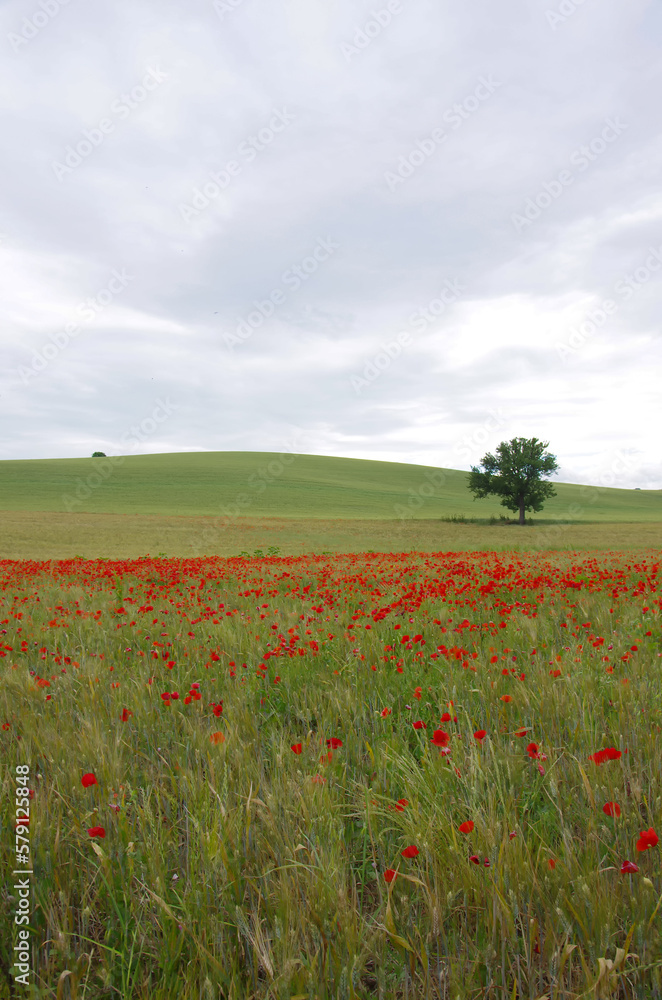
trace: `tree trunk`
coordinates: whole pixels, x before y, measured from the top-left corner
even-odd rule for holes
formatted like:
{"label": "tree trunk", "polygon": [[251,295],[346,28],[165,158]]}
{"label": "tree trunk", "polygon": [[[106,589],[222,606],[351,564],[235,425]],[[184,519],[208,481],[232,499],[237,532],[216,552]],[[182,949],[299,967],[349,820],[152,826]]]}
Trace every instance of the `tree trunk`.
{"label": "tree trunk", "polygon": [[519,504],[519,525],[525,525],[525,508],[524,499],[520,497]]}

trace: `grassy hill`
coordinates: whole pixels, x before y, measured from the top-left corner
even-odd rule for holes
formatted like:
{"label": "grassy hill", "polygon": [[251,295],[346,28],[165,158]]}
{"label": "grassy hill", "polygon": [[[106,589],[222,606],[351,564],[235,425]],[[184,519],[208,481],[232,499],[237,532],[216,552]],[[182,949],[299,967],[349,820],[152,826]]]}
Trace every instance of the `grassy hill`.
{"label": "grassy hill", "polygon": [[[467,487],[468,472],[397,463],[308,455],[284,455],[256,452],[205,452],[128,456],[111,461],[100,459],[14,460],[0,462],[0,510],[7,511],[214,516],[229,514],[260,518],[353,519],[394,520],[407,508],[416,519],[436,519],[458,515],[482,519],[509,514],[497,498],[474,501]],[[557,494],[533,520],[557,519],[600,522],[662,522],[662,491],[583,487],[571,484],[555,483]]]}

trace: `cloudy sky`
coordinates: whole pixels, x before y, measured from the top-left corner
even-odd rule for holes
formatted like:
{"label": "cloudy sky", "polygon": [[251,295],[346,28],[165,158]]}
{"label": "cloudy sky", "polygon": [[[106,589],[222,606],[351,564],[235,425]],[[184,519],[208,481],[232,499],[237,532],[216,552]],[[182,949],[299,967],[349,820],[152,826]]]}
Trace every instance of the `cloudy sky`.
{"label": "cloudy sky", "polygon": [[1,458],[36,458],[204,450],[291,451],[468,469],[502,440],[519,435],[547,440],[561,467],[559,481],[660,489],[662,244],[660,101],[662,8],[652,0],[608,4],[589,0],[246,0],[116,0],[111,4],[66,0],[3,0],[0,10],[0,82],[4,119],[0,180]]}

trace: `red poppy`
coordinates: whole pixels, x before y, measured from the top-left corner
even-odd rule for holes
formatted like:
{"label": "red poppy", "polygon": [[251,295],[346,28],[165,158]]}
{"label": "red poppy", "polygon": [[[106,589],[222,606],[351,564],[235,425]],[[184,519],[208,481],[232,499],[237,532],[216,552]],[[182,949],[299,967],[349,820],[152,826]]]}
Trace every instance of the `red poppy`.
{"label": "red poppy", "polygon": [[490,862],[488,858],[486,856],[483,863],[485,867],[490,867]]}
{"label": "red poppy", "polygon": [[225,736],[222,731],[218,731],[210,734],[210,741],[214,744],[220,744],[225,742]]}
{"label": "red poppy", "polygon": [[470,856],[469,860],[475,864],[478,865],[480,864],[480,860],[478,856],[477,855],[473,855],[471,856]]}
{"label": "red poppy", "polygon": [[509,838],[510,840],[514,839],[517,835],[517,831],[513,831],[509,833]]}
{"label": "red poppy", "polygon": [[422,695],[422,688],[417,686],[414,692],[414,697],[418,700],[420,700]]}
{"label": "red poppy", "polygon": [[636,849],[641,852],[650,848],[655,847],[660,840],[652,827],[645,831],[641,832],[640,838],[637,840]]}
{"label": "red poppy", "polygon": [[593,761],[598,765],[603,763],[608,760],[614,760],[618,759],[622,756],[622,752],[612,747],[597,751],[594,755],[589,755],[588,759]]}
{"label": "red poppy", "polygon": [[129,717],[134,715],[134,713],[126,708],[124,708],[120,717],[121,721],[125,722],[128,721]]}
{"label": "red poppy", "polygon": [[431,741],[435,746],[446,747],[450,740],[450,735],[446,732],[440,729],[434,731]]}
{"label": "red poppy", "polygon": [[528,756],[532,759],[538,759],[539,756],[538,751],[538,744],[532,742],[527,745],[527,750]]}
{"label": "red poppy", "polygon": [[425,722],[419,720],[413,723],[413,727],[418,730],[427,728],[427,726]]}
{"label": "red poppy", "polygon": [[474,821],[468,820],[461,823],[458,829],[462,833],[470,833],[474,828]]}
{"label": "red poppy", "polygon": [[387,883],[391,883],[397,876],[397,872],[394,870],[389,868],[384,871],[384,878]]}
{"label": "red poppy", "polygon": [[482,741],[486,735],[487,735],[486,730],[482,729],[475,732],[474,733],[474,738],[478,741]]}
{"label": "red poppy", "polygon": [[302,743],[299,743],[291,745],[291,750],[296,754],[301,754],[302,752]]}
{"label": "red poppy", "polygon": [[409,804],[408,800],[404,799],[399,799],[395,807],[399,811],[403,811]]}
{"label": "red poppy", "polygon": [[550,869],[554,869],[556,866],[556,860],[552,859],[548,859],[548,865]]}
{"label": "red poppy", "polygon": [[620,869],[621,873],[635,873],[639,871],[638,866],[632,862],[627,859],[622,865]]}
{"label": "red poppy", "polygon": [[96,837],[104,838],[106,834],[105,828],[98,826],[87,829],[89,836],[93,838]]}
{"label": "red poppy", "polygon": [[391,709],[387,707],[386,707],[382,710],[381,715],[381,717],[384,718],[391,714]]}
{"label": "red poppy", "polygon": [[343,746],[343,743],[341,739],[334,737],[326,740],[326,745],[332,749],[336,749]]}
{"label": "red poppy", "polygon": [[621,814],[621,807],[617,802],[609,801],[603,807],[603,811],[607,816],[619,818]]}
{"label": "red poppy", "polygon": [[417,847],[412,845],[404,849],[401,853],[403,857],[408,858],[412,858],[418,855],[419,851]]}
{"label": "red poppy", "polygon": [[504,695],[499,699],[504,702],[508,703],[512,701],[512,696],[508,695]]}
{"label": "red poppy", "polygon": [[522,728],[518,730],[516,730],[514,735],[518,737],[524,737],[527,733],[529,730],[526,728]]}
{"label": "red poppy", "polygon": [[93,773],[87,773],[82,776],[81,780],[81,784],[86,788],[96,784],[98,784],[96,777]]}

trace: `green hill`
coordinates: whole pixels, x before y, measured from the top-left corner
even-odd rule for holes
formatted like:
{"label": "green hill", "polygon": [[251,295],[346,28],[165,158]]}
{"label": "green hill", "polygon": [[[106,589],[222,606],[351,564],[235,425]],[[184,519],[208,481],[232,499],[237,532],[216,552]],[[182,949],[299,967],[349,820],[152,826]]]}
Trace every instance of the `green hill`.
{"label": "green hill", "polygon": [[[457,515],[486,519],[491,516],[510,515],[497,498],[474,501],[467,487],[468,472],[407,464],[320,456],[249,452],[199,452],[120,457],[111,460],[97,459],[0,460],[0,510],[94,513],[222,516],[228,514],[255,517],[374,519],[398,519],[406,509],[416,518],[435,519]],[[534,519],[539,520],[557,519],[604,522],[662,522],[662,491],[586,487],[555,482],[557,494]]]}

